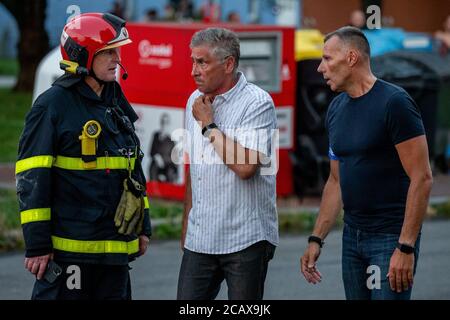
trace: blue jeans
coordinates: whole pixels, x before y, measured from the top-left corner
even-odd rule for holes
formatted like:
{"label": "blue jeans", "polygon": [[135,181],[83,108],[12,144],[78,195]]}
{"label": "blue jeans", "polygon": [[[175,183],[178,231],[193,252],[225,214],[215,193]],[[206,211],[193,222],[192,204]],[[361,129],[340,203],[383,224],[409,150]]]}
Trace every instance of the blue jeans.
{"label": "blue jeans", "polygon": [[187,249],[184,250],[179,276],[177,298],[179,300],[210,300],[215,299],[220,290],[221,284],[225,278],[228,288],[228,298],[231,300],[262,300],[264,291],[264,284],[267,272],[269,260],[273,258],[275,246],[267,241],[261,241],[254,244],[249,247],[235,253],[225,254],[205,254],[193,252]]}
{"label": "blue jeans", "polygon": [[[386,276],[389,270],[390,259],[396,247],[399,238],[399,234],[392,234],[368,232],[353,228],[345,223],[343,233],[342,266],[342,272],[346,298],[349,300],[410,300],[412,289],[398,293],[391,290],[389,280]],[[419,252],[420,238],[420,233],[415,245],[414,275],[415,274]],[[380,286],[373,286],[376,282]],[[375,277],[378,273],[379,277]]]}

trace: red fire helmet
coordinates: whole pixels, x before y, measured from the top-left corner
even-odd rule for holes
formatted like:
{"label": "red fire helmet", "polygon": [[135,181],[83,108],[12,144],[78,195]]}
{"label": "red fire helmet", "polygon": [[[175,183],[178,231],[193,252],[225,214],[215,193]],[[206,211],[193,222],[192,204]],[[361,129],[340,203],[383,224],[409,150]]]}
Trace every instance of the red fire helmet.
{"label": "red fire helmet", "polygon": [[78,63],[82,67],[91,70],[93,59],[96,54],[101,51],[112,48],[119,47],[132,42],[125,27],[126,21],[110,13],[83,13],[75,17],[66,24],[62,32],[60,42],[60,48],[63,59]]}

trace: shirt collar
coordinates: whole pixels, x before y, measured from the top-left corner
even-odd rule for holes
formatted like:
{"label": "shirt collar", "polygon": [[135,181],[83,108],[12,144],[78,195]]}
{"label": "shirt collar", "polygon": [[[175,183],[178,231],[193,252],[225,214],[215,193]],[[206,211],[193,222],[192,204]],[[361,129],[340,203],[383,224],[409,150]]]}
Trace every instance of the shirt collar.
{"label": "shirt collar", "polygon": [[224,93],[217,96],[216,97],[215,99],[217,99],[217,97],[221,97],[226,101],[231,99],[235,96],[246,86],[247,82],[247,81],[243,73],[239,71],[237,73],[238,81],[231,89]]}

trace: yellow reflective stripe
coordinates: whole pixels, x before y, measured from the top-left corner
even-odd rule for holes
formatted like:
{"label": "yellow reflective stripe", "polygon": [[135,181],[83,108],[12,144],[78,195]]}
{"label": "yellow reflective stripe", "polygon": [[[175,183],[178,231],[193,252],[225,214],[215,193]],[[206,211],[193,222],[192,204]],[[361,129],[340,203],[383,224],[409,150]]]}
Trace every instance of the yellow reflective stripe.
{"label": "yellow reflective stripe", "polygon": [[[128,169],[128,160],[124,157],[97,157],[97,164],[95,168],[84,168],[82,159],[62,156],[57,156],[55,160],[52,156],[45,155],[47,156],[35,156],[17,161],[15,172],[17,174],[21,172],[35,168],[49,168],[53,166],[64,169],[73,170],[90,170],[113,169]],[[131,158],[131,167],[134,169],[136,158]]]}
{"label": "yellow reflective stripe", "polygon": [[23,211],[20,212],[21,218],[21,224],[25,224],[30,222],[43,221],[49,221],[51,218],[51,209],[49,208],[37,208],[35,209],[31,209]]}
{"label": "yellow reflective stripe", "polygon": [[[61,156],[57,156],[55,161],[54,166],[62,169],[75,170],[90,170],[113,169],[128,169],[128,162],[127,158],[123,157],[97,157],[97,164],[95,168],[83,168],[83,160],[80,158],[76,158]],[[131,158],[131,166],[133,170],[135,163],[135,158]]]}
{"label": "yellow reflective stripe", "polygon": [[105,253],[120,253],[133,254],[139,252],[139,241],[138,239],[128,242],[122,241],[106,240],[92,241],[76,240],[61,238],[56,236],[52,236],[53,248],[59,250],[68,252],[83,253],[90,253],[94,254]]}
{"label": "yellow reflective stripe", "polygon": [[149,209],[149,202],[147,196],[144,196],[144,202],[145,206],[144,207],[145,209]]}
{"label": "yellow reflective stripe", "polygon": [[15,174],[21,173],[21,172],[32,169],[37,168],[48,168],[52,167],[53,160],[53,156],[49,155],[42,155],[40,156],[35,156],[28,158],[23,159],[16,162]]}

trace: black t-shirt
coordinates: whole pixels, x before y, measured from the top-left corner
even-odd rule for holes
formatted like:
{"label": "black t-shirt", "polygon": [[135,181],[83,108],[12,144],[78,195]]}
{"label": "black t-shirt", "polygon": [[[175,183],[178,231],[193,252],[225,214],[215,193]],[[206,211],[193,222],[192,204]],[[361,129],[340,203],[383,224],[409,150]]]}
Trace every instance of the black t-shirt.
{"label": "black t-shirt", "polygon": [[346,93],[342,93],[331,102],[326,121],[330,146],[330,159],[339,160],[340,183],[344,208],[344,221],[349,225],[366,231],[388,233],[400,233],[403,222],[408,188],[410,181],[401,164],[395,145],[412,138],[425,134],[420,112],[414,101],[402,88],[381,80],[377,80],[371,90],[359,98],[352,98]]}

